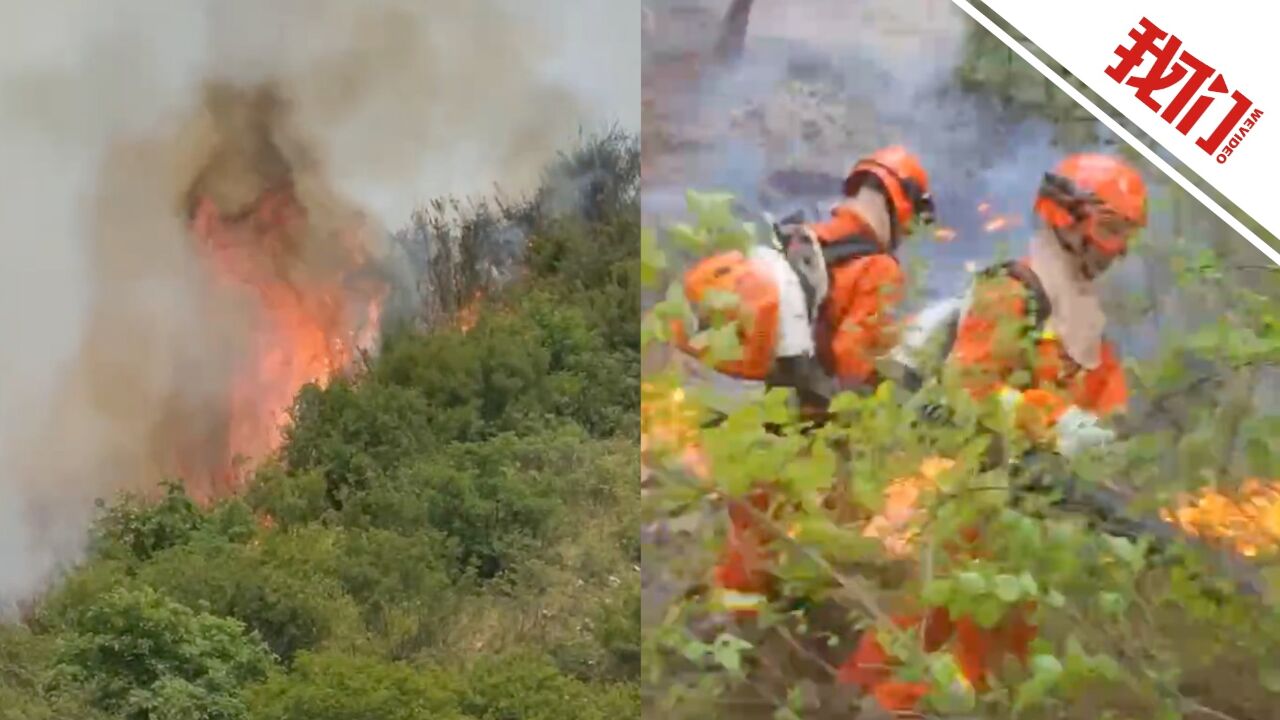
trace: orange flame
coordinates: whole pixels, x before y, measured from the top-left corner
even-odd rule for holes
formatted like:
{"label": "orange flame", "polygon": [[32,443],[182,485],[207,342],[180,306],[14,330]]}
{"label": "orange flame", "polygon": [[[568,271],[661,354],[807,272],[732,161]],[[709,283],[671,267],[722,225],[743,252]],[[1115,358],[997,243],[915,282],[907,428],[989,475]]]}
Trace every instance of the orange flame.
{"label": "orange flame", "polygon": [[918,473],[891,480],[884,493],[884,504],[880,512],[865,525],[862,533],[864,537],[879,539],[889,554],[899,558],[908,557],[914,550],[918,528],[915,523],[919,518],[920,505],[925,495],[936,487],[938,476],[955,466],[955,461],[947,458],[931,457],[922,460]]}
{"label": "orange flame", "polygon": [[1226,546],[1247,557],[1274,554],[1280,545],[1280,482],[1273,481],[1267,483],[1251,478],[1244,482],[1233,498],[1215,489],[1205,488],[1194,495],[1181,497],[1175,510],[1163,509],[1160,514],[1164,520],[1177,526],[1190,535]]}
{"label": "orange flame", "polygon": [[483,291],[477,290],[465,306],[458,311],[456,321],[458,327],[464,334],[473,329],[478,319],[480,310],[484,297]]}
{"label": "orange flame", "polygon": [[986,222],[983,229],[987,232],[995,232],[1003,229],[1009,226],[1010,222],[1006,216],[998,216]]}
{"label": "orange flame", "polygon": [[[252,327],[250,344],[231,382],[227,404],[228,426],[223,466],[209,469],[214,483],[228,490],[238,483],[234,460],[260,461],[280,447],[294,397],[308,382],[324,386],[376,343],[381,309],[388,288],[380,282],[372,287],[351,288],[348,277],[313,277],[289,263],[299,254],[298,245],[306,230],[307,216],[289,188],[265,193],[244,217],[224,218],[209,198],[199,200],[191,225],[216,280],[225,288],[250,302]],[[368,261],[355,232],[341,238],[347,256],[344,267],[349,272],[363,271]]]}
{"label": "orange flame", "polygon": [[641,440],[644,447],[671,450],[696,444],[698,426],[696,411],[688,405],[683,387],[664,388],[647,381],[641,388]]}

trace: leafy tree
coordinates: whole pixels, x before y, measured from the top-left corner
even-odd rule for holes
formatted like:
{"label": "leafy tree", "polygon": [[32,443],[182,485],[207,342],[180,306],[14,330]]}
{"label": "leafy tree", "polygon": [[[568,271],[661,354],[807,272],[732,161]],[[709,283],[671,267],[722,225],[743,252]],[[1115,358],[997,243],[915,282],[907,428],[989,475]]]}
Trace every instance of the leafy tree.
{"label": "leafy tree", "polygon": [[59,687],[53,662],[57,651],[56,642],[52,637],[35,635],[23,628],[14,626],[0,626],[0,718],[7,720],[60,720],[64,718],[79,718],[85,720],[98,720],[105,717],[90,706],[82,687]]}
{"label": "leafy tree", "polygon": [[327,641],[352,634],[359,625],[359,609],[344,589],[338,571],[346,561],[342,553],[342,535],[319,528],[309,528],[290,533],[271,533],[255,544],[235,544],[215,541],[189,545],[162,553],[138,572],[138,579],[192,608],[240,621],[262,638],[273,653],[287,662],[299,651],[316,648]]}
{"label": "leafy tree", "polygon": [[236,720],[244,717],[245,707],[238,694],[241,685],[265,675],[272,658],[261,642],[238,622],[194,611],[146,587],[135,589],[120,589],[103,596],[98,603],[85,609],[58,650],[58,663],[68,680],[86,688],[93,706],[129,720],[181,717],[214,720]]}
{"label": "leafy tree", "polygon": [[438,720],[461,719],[465,717],[458,710],[458,680],[448,673],[365,657],[355,657],[342,654],[324,653],[300,656],[291,673],[276,672],[265,682],[250,689],[247,694],[250,720]]}
{"label": "leafy tree", "polygon": [[479,659],[469,670],[460,705],[466,716],[482,720],[589,720],[636,716],[639,710],[638,695],[631,689],[607,685],[594,687],[563,675],[549,662],[536,656],[514,655]]}

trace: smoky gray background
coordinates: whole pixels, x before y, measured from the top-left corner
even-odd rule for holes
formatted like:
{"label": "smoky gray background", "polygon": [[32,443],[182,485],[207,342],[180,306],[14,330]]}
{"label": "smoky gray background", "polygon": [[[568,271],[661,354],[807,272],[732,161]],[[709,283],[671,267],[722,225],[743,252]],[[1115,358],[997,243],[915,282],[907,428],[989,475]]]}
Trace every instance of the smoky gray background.
{"label": "smoky gray background", "polygon": [[[185,228],[186,195],[219,148],[242,141],[242,128],[210,100],[209,86],[268,87],[289,105],[288,117],[269,129],[299,176],[300,194],[322,225],[357,213],[385,231],[404,225],[414,207],[438,195],[480,195],[499,187],[514,195],[532,187],[549,159],[581,134],[616,124],[633,131],[639,129],[639,10],[634,4],[587,0],[412,0],[121,0],[0,1],[0,489],[0,601],[9,605],[36,590],[80,551],[95,499],[121,489],[148,487],[158,479],[155,449],[166,437],[157,427],[200,419],[173,415],[175,394],[189,412],[217,394],[220,361],[237,340],[236,308],[210,303],[208,270],[199,264]],[[253,184],[231,168],[221,174],[230,195],[252,196]],[[385,243],[385,233],[372,233],[368,243]]]}

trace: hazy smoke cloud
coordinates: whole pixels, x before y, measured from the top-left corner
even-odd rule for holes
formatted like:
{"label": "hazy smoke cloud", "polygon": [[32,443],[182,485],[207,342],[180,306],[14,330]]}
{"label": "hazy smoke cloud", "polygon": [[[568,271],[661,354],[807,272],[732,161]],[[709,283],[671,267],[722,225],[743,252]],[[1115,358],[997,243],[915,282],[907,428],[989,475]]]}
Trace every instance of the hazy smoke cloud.
{"label": "hazy smoke cloud", "polygon": [[[250,208],[263,191],[290,182],[309,218],[308,229],[272,258],[288,260],[274,270],[295,283],[320,282],[347,269],[351,227],[370,256],[381,252],[386,230],[406,221],[412,206],[436,195],[526,190],[537,178],[546,160],[580,131],[617,121],[634,126],[639,70],[628,66],[626,37],[638,37],[639,17],[584,0],[536,4],[505,0],[459,2],[300,0],[133,0],[121,3],[0,1],[0,171],[5,175],[0,214],[0,601],[29,593],[80,546],[92,499],[120,488],[149,486],[177,455],[225,430],[227,375],[248,343],[245,301],[220,290],[187,227],[203,196],[226,217]],[[583,32],[560,30],[553,13],[570,13]]]}

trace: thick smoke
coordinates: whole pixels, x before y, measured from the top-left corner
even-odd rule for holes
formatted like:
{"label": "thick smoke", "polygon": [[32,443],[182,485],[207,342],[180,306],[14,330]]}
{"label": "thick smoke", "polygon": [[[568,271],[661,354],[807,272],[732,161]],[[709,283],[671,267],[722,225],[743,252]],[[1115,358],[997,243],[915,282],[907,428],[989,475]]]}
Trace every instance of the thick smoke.
{"label": "thick smoke", "polygon": [[517,0],[459,2],[304,0],[168,0],[25,2],[2,0],[0,9],[0,166],[7,177],[0,198],[0,374],[0,600],[8,602],[32,593],[81,547],[93,500],[120,489],[151,487],[179,456],[190,458],[223,433],[228,373],[253,338],[245,328],[250,307],[221,288],[190,227],[210,217],[233,218],[251,210],[264,192],[290,186],[308,219],[304,233],[284,233],[283,249],[262,255],[290,283],[323,282],[349,268],[351,254],[385,259],[387,230],[405,221],[413,205],[436,195],[528,190],[547,161],[585,126],[632,120],[639,77],[613,77],[627,68],[616,38],[639,34],[636,14],[594,10],[592,32],[569,37],[549,15],[586,12],[591,3],[575,0],[539,3],[538,14]]}

